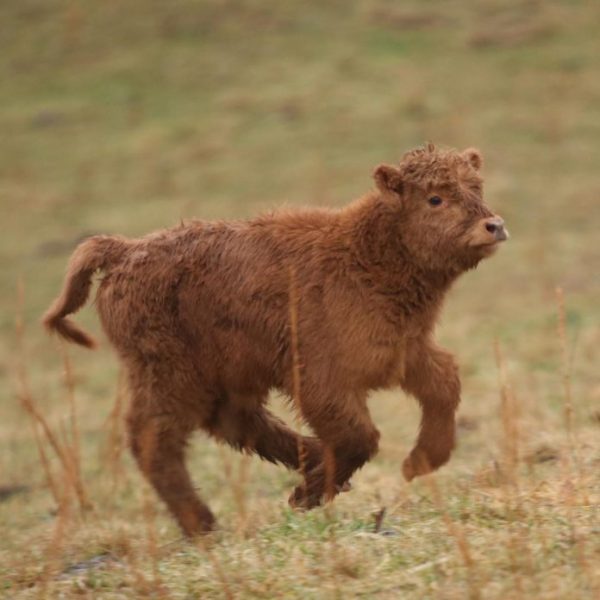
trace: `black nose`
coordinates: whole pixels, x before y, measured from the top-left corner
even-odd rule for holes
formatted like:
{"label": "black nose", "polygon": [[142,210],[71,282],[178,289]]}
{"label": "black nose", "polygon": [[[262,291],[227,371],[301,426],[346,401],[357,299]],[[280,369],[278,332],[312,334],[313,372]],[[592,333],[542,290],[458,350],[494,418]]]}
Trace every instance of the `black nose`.
{"label": "black nose", "polygon": [[503,228],[503,221],[500,219],[494,219],[487,221],[485,225],[487,231],[491,233],[496,233],[498,230]]}
{"label": "black nose", "polygon": [[507,235],[504,226],[504,220],[500,217],[495,217],[488,219],[485,223],[485,227],[488,232],[494,235],[497,240],[503,240],[507,239]]}

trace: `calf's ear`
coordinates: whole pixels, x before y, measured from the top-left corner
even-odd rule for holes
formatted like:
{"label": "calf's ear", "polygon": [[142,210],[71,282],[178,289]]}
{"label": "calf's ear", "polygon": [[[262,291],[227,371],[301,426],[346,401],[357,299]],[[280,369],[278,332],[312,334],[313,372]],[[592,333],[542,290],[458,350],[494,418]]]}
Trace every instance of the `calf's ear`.
{"label": "calf's ear", "polygon": [[483,164],[483,159],[480,151],[474,148],[468,148],[462,152],[462,155],[467,161],[476,171],[480,170]]}
{"label": "calf's ear", "polygon": [[393,166],[382,164],[377,167],[373,173],[373,177],[378,188],[383,193],[388,193],[392,192],[401,195],[403,190],[403,184],[401,175],[399,170]]}

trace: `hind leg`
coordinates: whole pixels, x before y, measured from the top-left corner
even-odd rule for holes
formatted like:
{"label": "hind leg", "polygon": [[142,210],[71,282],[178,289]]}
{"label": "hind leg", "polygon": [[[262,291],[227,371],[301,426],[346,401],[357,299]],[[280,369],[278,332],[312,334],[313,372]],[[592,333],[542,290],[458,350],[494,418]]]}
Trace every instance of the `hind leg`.
{"label": "hind leg", "polygon": [[185,449],[187,440],[194,427],[190,426],[189,420],[178,418],[176,413],[153,413],[152,409],[158,405],[158,398],[134,396],[128,419],[131,450],[142,472],[175,518],[185,535],[189,536],[210,532],[213,528],[215,519],[207,505],[195,493],[190,477],[185,465]]}
{"label": "hind leg", "polygon": [[322,460],[322,449],[318,438],[298,434],[264,407],[261,399],[244,398],[243,402],[237,399],[231,399],[219,412],[218,416],[208,429],[211,434],[240,450],[257,454],[262,458],[274,463],[280,463],[291,469],[309,471],[318,465]]}

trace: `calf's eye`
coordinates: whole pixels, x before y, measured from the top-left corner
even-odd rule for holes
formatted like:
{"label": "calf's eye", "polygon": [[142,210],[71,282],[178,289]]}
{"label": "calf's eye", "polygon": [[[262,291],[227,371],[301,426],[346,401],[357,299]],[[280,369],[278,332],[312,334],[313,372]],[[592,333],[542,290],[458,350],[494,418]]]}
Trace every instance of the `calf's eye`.
{"label": "calf's eye", "polygon": [[438,196],[432,196],[434,197],[430,197],[428,201],[430,205],[434,206],[438,206],[442,204],[443,200]]}

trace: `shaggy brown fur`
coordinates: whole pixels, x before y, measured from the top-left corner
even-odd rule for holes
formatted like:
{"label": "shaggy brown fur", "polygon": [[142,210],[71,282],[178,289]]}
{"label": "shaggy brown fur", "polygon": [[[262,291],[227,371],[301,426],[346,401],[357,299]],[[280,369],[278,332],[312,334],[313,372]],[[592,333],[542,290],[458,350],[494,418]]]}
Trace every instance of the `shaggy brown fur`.
{"label": "shaggy brown fur", "polygon": [[490,254],[506,235],[501,222],[482,203],[481,157],[477,151],[439,151],[431,145],[407,153],[397,166],[380,165],[373,174],[378,189],[340,210],[309,209],[269,214],[250,221],[228,222],[196,221],[133,240],[99,235],[81,243],[71,258],[63,291],[43,319],[48,328],[81,345],[93,346],[93,340],[65,317],[85,304],[94,272],[103,271],[96,302],[105,332],[119,354],[129,376],[131,404],[128,420],[131,448],[141,468],[188,536],[213,528],[213,514],[195,493],[184,463],[185,441],[197,427],[234,446],[298,470],[298,435],[268,411],[265,405],[271,388],[293,395],[293,357],[289,324],[290,274],[293,270],[298,300],[298,349],[301,365],[302,414],[317,436],[301,438],[307,453],[306,479],[290,496],[292,506],[310,508],[322,502],[327,478],[322,443],[334,458],[332,476],[335,492],[341,490],[354,472],[377,452],[379,434],[370,417],[366,399],[370,390],[400,386],[419,400],[423,419],[415,446],[403,464],[403,474],[408,480],[437,468],[448,460],[456,438],[454,416],[459,403],[460,383],[454,357],[434,343],[433,330],[444,296],[455,279]]}

